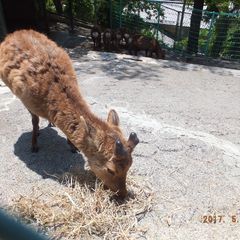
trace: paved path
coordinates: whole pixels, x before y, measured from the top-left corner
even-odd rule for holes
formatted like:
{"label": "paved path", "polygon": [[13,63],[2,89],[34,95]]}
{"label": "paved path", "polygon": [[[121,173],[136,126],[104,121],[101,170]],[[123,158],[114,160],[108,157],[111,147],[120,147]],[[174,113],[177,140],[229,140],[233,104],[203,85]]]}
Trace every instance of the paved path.
{"label": "paved path", "polygon": [[[156,205],[154,211],[143,219],[141,223],[150,226],[147,236],[150,239],[240,239],[240,75],[240,71],[180,63],[172,61],[158,61],[153,59],[141,57],[136,59],[126,55],[89,52],[85,55],[79,57],[73,52],[71,52],[82,92],[95,112],[105,119],[109,108],[115,108],[119,114],[122,127],[127,135],[133,130],[137,132],[141,142],[136,149],[132,170],[152,185],[156,196]],[[69,170],[72,166],[78,165],[83,166],[84,162],[81,155],[75,155],[70,152],[64,136],[55,128],[46,128],[47,122],[41,121],[42,128],[39,142],[40,150],[39,154],[30,153],[31,125],[30,116],[19,101],[13,97],[6,87],[0,85],[0,144],[1,148],[0,159],[0,201],[8,204],[11,198],[20,194],[30,193],[33,185],[47,185],[53,187],[58,184],[44,172],[53,173]],[[216,214],[223,216],[224,223],[202,223],[203,216]],[[239,223],[234,223],[235,214]]]}

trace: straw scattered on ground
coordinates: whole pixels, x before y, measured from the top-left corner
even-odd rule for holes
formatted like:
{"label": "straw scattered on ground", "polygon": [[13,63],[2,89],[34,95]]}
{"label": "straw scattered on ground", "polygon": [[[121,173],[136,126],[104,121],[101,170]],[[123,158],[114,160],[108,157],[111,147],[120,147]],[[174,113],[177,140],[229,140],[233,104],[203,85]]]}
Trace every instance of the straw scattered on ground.
{"label": "straw scattered on ground", "polygon": [[[113,199],[113,194],[109,191],[104,190],[102,185],[94,178],[89,174],[84,174],[84,176],[74,176],[69,174],[60,179],[62,183],[59,188],[51,192],[40,190],[39,188],[34,190],[31,196],[22,196],[14,200],[11,210],[14,214],[22,218],[27,222],[32,224],[46,233],[53,239],[90,239],[100,237],[106,239],[134,239],[143,235],[148,230],[139,226],[138,221],[151,211],[153,203],[153,194],[150,188],[143,184],[144,180],[130,175],[127,184],[130,191],[129,197],[125,201],[120,203]],[[85,183],[82,180],[84,177]]]}

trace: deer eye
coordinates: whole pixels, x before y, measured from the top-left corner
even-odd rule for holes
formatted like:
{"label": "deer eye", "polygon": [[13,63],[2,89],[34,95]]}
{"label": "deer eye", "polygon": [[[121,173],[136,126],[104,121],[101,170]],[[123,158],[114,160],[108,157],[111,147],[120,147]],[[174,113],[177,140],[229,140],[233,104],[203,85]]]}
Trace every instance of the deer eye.
{"label": "deer eye", "polygon": [[112,169],[107,168],[108,173],[109,173],[114,176],[115,175],[114,171],[110,170]]}

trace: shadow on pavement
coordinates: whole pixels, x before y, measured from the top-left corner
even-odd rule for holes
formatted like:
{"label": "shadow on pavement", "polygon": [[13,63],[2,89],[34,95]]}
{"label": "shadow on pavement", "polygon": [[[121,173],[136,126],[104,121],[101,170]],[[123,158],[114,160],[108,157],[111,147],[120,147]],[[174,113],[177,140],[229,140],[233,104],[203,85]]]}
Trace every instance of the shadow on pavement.
{"label": "shadow on pavement", "polygon": [[14,153],[19,159],[25,163],[28,168],[40,175],[44,178],[50,178],[56,180],[55,174],[60,175],[66,172],[72,172],[73,169],[77,169],[77,171],[80,171],[80,174],[90,174],[89,171],[84,170],[84,166],[85,162],[82,155],[78,153],[72,153],[66,139],[59,135],[55,129],[48,127],[40,130],[40,135],[38,138],[39,153],[31,153],[31,140],[32,132],[27,132],[22,134],[14,145]]}

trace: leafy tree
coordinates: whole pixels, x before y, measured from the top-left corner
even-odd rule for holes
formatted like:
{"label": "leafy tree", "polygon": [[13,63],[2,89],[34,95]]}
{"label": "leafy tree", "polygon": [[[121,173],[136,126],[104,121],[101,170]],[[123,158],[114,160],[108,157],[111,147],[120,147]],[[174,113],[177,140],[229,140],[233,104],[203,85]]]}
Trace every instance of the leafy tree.
{"label": "leafy tree", "polygon": [[[141,24],[143,20],[139,15],[140,12],[143,11],[147,14],[148,19],[156,18],[159,10],[161,15],[163,15],[163,12],[159,9],[157,4],[150,2],[146,0],[105,0],[47,0],[47,8],[52,11],[54,10],[60,14],[65,13],[63,14],[68,14],[69,8],[69,1],[73,2],[72,3],[73,11],[73,16],[86,21],[94,23],[99,23],[104,26],[110,27],[110,7],[112,7],[113,12],[112,19],[113,23],[117,23],[119,19],[119,14],[121,14],[123,21],[131,21],[132,19],[134,25]],[[114,25],[117,27],[119,23]],[[134,21],[137,20],[137,22]]]}

